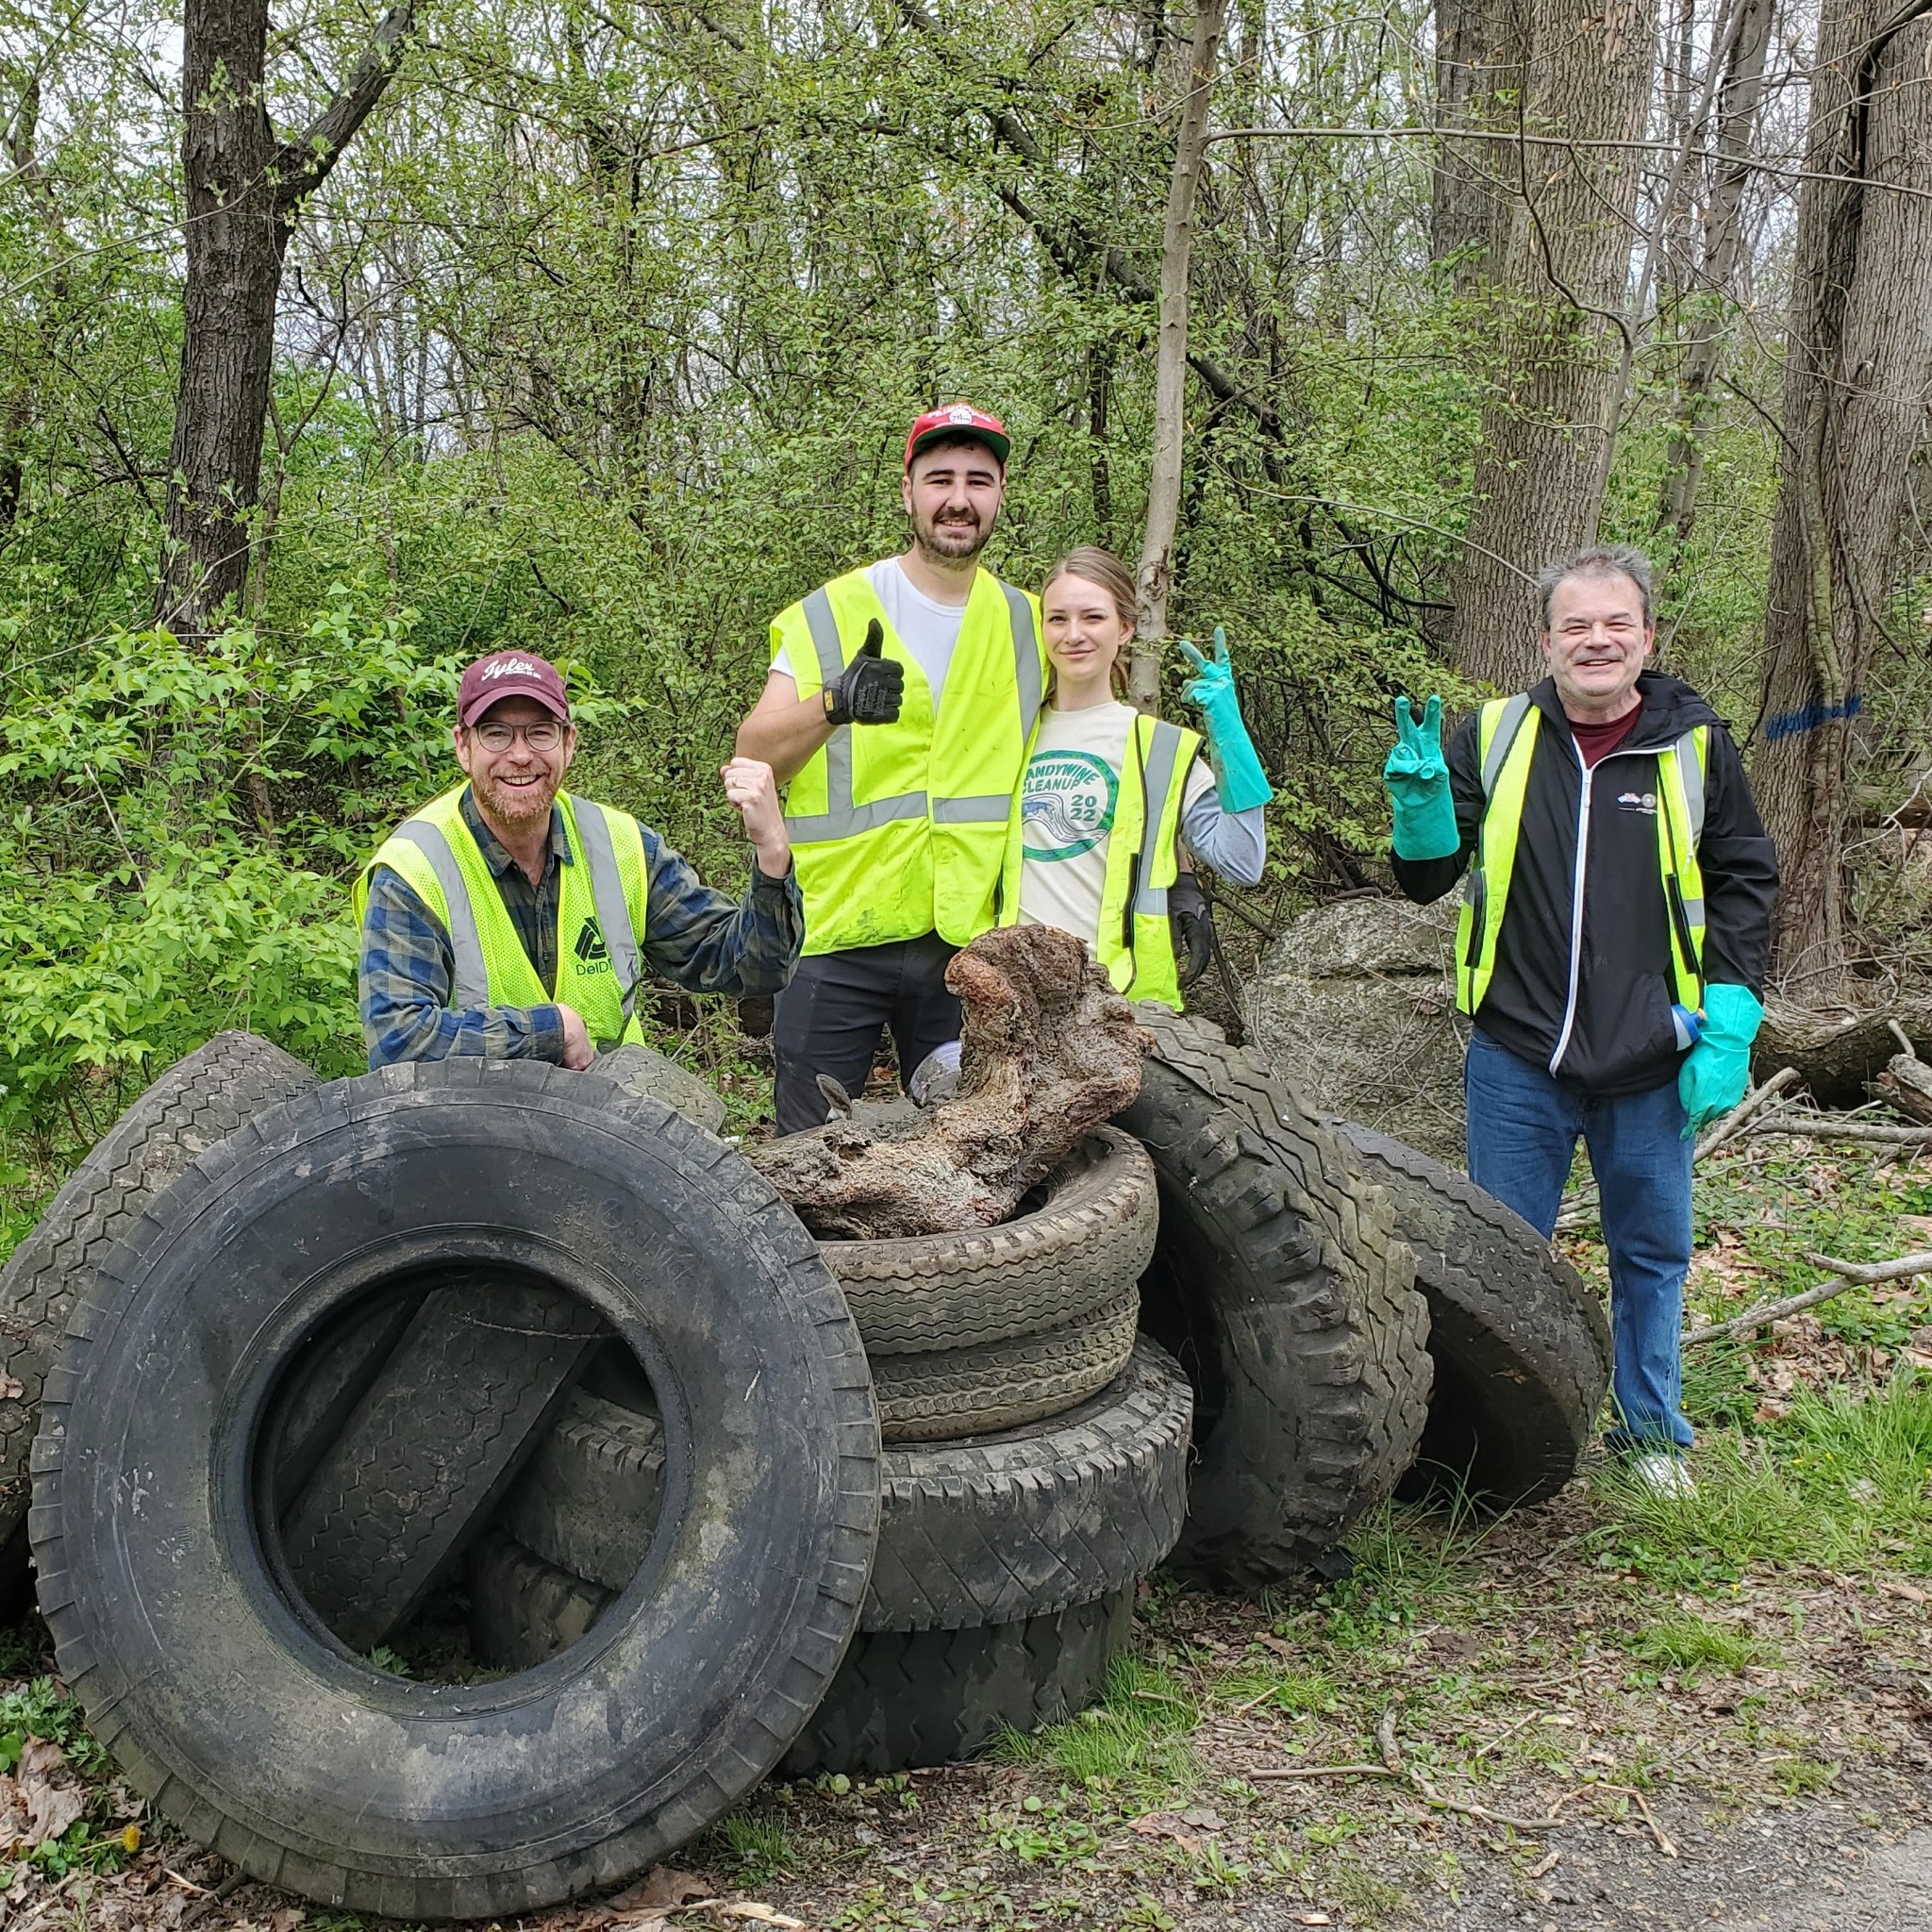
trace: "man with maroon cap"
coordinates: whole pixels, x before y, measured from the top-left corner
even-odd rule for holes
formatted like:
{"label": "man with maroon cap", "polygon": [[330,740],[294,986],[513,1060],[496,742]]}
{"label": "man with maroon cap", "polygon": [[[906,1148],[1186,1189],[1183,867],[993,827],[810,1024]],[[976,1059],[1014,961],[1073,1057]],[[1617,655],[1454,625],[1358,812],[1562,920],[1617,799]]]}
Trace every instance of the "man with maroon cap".
{"label": "man with maroon cap", "polygon": [[756,857],[751,886],[739,901],[705,887],[683,858],[632,816],[559,789],[577,747],[564,683],[554,666],[532,653],[496,651],[469,665],[460,682],[453,749],[467,780],[402,823],[362,872],[355,891],[361,939],[359,1008],[371,1066],[455,1056],[539,1059],[586,1069],[599,1048],[641,1038],[633,1011],[643,973],[653,970],[697,992],[774,993],[790,977],[803,936],[803,908],[771,767],[741,757],[721,768],[726,798],[741,813]]}
{"label": "man with maroon cap", "polygon": [[1009,439],[999,420],[962,402],[921,415],[907,437],[902,493],[912,539],[905,553],[841,576],[778,615],[771,625],[772,668],[759,701],[738,730],[737,752],[768,764],[787,789],[785,824],[796,857],[806,910],[805,958],[776,1008],[774,1034],[778,1131],[791,1133],[824,1122],[828,1108],[817,1077],[827,1074],[854,1092],[863,1086],[884,1026],[891,1025],[904,1070],[958,1035],[959,1006],[943,983],[951,954],[994,924],[1010,805],[1041,705],[1044,672],[1037,600],[980,567],[1004,495]]}

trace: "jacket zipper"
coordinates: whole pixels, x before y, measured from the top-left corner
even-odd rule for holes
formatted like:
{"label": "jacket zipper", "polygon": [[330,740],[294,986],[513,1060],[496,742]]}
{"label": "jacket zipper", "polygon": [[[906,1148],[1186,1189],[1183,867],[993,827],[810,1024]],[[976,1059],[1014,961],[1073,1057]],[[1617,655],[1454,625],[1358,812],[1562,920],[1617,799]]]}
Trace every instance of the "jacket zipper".
{"label": "jacket zipper", "polygon": [[[1566,1006],[1556,1047],[1548,1064],[1548,1071],[1554,1077],[1571,1041],[1579,995],[1581,947],[1591,803],[1595,771],[1618,756],[1655,756],[1655,750],[1619,749],[1607,754],[1593,765],[1584,765],[1573,736],[1570,742],[1581,771],[1575,857],[1573,877],[1573,911]],[[1659,794],[1657,809],[1665,809]]]}

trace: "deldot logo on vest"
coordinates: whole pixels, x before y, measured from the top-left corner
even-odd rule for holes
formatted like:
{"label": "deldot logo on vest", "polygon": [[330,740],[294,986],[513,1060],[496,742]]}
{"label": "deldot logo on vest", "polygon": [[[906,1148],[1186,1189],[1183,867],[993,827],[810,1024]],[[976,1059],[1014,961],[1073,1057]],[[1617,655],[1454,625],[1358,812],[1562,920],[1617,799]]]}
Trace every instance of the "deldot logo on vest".
{"label": "deldot logo on vest", "polygon": [[608,950],[595,917],[586,916],[573,946],[573,952],[587,973],[609,972]]}

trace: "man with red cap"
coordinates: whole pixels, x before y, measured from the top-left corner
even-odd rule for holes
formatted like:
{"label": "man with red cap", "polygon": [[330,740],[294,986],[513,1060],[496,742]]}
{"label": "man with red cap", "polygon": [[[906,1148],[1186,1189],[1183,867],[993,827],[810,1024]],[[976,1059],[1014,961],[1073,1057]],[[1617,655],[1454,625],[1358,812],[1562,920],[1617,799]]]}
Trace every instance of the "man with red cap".
{"label": "man with red cap", "polygon": [[365,867],[355,891],[360,932],[359,1010],[371,1065],[458,1056],[542,1060],[587,1069],[600,1048],[641,1038],[633,1011],[643,973],[654,971],[696,992],[774,993],[790,978],[803,936],[803,908],[771,767],[741,757],[721,768],[726,798],[740,812],[755,856],[751,886],[739,901],[704,886],[687,862],[636,818],[559,789],[577,745],[564,682],[553,664],[528,652],[508,649],[476,659],[461,676],[453,745],[466,780],[402,823]]}
{"label": "man with red cap", "polygon": [[979,565],[1003,499],[1010,441],[1000,420],[963,403],[922,414],[907,438],[902,489],[912,539],[905,553],[840,576],[778,615],[771,625],[772,667],[760,698],[737,733],[738,754],[767,763],[787,789],[785,823],[796,858],[806,910],[805,958],[775,1008],[776,1122],[781,1134],[822,1124],[828,1111],[817,1076],[827,1074],[854,1093],[863,1087],[883,1028],[890,1025],[905,1071],[959,1034],[959,1006],[943,982],[952,953],[994,924],[1009,808],[1041,702],[1044,669],[1037,600]]}

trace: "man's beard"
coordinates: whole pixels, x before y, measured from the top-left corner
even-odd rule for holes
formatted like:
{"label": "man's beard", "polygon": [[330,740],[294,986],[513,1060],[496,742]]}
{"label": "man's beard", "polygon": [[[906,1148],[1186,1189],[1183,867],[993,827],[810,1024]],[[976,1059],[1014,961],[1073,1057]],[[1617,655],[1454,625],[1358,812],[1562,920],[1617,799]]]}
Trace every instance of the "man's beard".
{"label": "man's beard", "polygon": [[528,788],[511,790],[491,779],[476,779],[474,784],[480,802],[491,815],[514,828],[527,828],[540,821],[547,823],[558,787],[554,779]]}
{"label": "man's beard", "polygon": [[915,544],[926,557],[939,561],[956,563],[974,558],[984,547],[991,535],[991,525],[981,525],[976,520],[971,524],[953,522],[942,525],[935,523],[923,528],[915,526]]}

